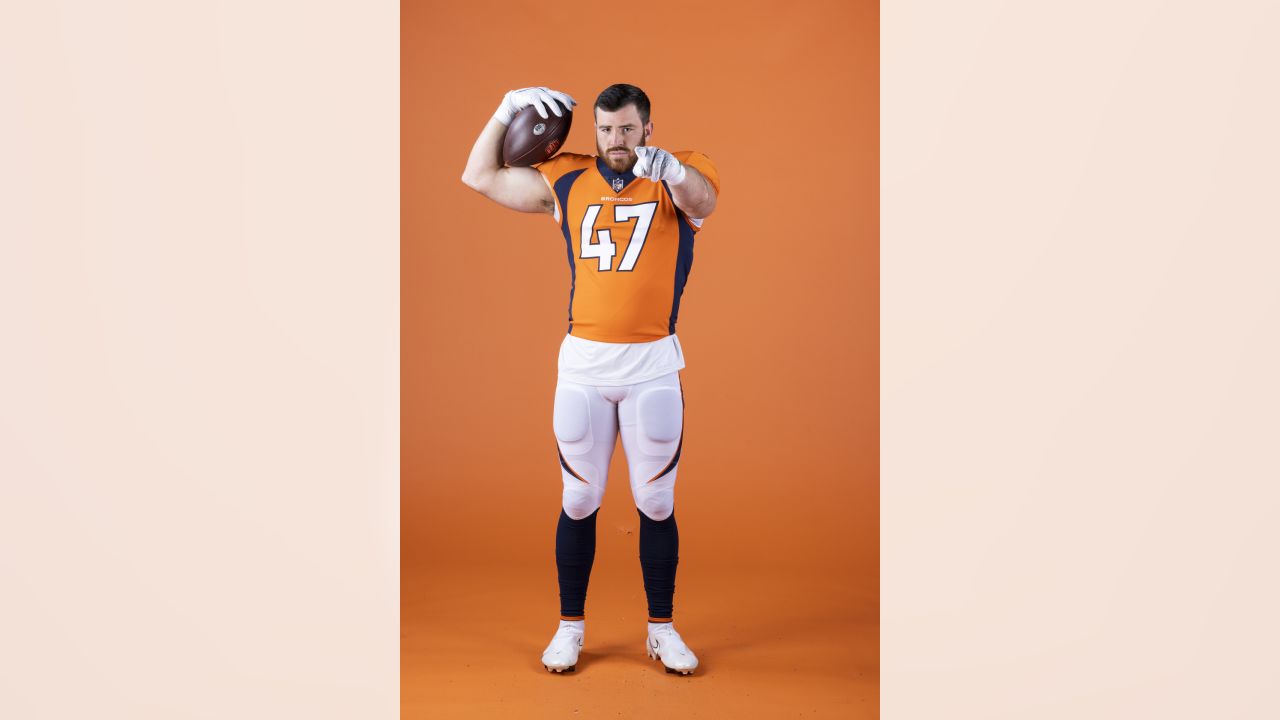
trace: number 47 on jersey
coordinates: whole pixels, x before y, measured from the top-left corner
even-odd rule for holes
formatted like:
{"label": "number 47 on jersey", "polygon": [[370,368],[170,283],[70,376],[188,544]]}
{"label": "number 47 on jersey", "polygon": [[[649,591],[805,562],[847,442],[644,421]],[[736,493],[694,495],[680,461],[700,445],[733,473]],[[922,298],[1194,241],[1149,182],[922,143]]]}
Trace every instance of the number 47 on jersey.
{"label": "number 47 on jersey", "polygon": [[[658,205],[657,201],[633,205],[614,205],[614,221],[620,223],[636,221],[628,246],[617,269],[620,272],[632,271],[638,261]],[[603,206],[599,204],[587,206],[581,226],[581,259],[598,258],[598,271],[606,272],[611,270],[616,248],[609,229],[596,230],[594,243],[592,237],[592,231]]]}

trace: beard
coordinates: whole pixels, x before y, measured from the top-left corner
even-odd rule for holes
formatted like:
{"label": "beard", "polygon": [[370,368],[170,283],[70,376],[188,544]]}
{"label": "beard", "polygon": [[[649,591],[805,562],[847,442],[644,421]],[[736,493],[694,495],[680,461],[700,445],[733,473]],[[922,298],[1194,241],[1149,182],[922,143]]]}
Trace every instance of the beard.
{"label": "beard", "polygon": [[[599,156],[612,171],[619,173],[623,173],[631,169],[639,159],[633,148],[619,147],[604,148],[597,142],[597,150]],[[611,154],[615,150],[625,150],[627,154],[625,156]],[[638,145],[643,146],[647,143],[643,140]]]}

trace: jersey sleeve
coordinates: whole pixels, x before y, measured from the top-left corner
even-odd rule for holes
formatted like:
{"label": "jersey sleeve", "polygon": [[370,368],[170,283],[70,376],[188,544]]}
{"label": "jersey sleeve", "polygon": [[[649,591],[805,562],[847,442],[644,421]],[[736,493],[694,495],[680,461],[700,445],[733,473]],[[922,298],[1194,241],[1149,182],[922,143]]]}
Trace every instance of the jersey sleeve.
{"label": "jersey sleeve", "polygon": [[562,152],[548,160],[535,166],[550,190],[555,204],[553,218],[556,223],[560,224],[563,210],[560,206],[560,201],[555,192],[555,183],[568,172],[582,166],[583,160],[589,157],[572,153]]}
{"label": "jersey sleeve", "polygon": [[[678,160],[685,164],[695,168],[710,182],[718,197],[721,191],[719,174],[715,166],[709,157],[702,153],[691,151],[687,151],[675,154]],[[695,232],[700,228],[703,222],[703,218],[688,218]]]}

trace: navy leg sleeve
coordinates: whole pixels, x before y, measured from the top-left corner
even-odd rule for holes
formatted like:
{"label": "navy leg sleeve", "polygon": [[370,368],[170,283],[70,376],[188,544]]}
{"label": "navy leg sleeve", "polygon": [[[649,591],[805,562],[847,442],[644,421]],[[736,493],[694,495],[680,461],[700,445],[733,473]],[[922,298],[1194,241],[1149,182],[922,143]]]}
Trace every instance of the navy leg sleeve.
{"label": "navy leg sleeve", "polygon": [[649,622],[663,622],[672,620],[673,601],[679,542],[677,525],[674,512],[663,521],[654,521],[637,508],[640,518],[639,553],[648,603]]}
{"label": "navy leg sleeve", "polygon": [[562,507],[557,527],[555,551],[560,591],[561,619],[583,619],[586,594],[590,574],[594,560],[596,541],[596,520],[599,510],[580,520],[571,519]]}

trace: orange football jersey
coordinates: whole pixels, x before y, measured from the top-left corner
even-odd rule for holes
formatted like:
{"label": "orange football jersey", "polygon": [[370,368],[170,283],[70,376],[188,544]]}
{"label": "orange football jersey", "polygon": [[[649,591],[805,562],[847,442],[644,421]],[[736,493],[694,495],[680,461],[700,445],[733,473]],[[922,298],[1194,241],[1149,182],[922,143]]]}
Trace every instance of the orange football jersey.
{"label": "orange football jersey", "polygon": [[[673,202],[668,184],[635,177],[631,172],[616,173],[596,156],[563,153],[537,166],[555,195],[554,219],[560,225],[566,241],[571,280],[569,307],[569,334],[591,340],[615,343],[649,342],[674,334],[680,301],[692,265],[694,236],[703,220],[688,218]],[[705,155],[689,151],[672,153],[679,161],[697,169],[719,193],[719,179],[715,167]]]}

